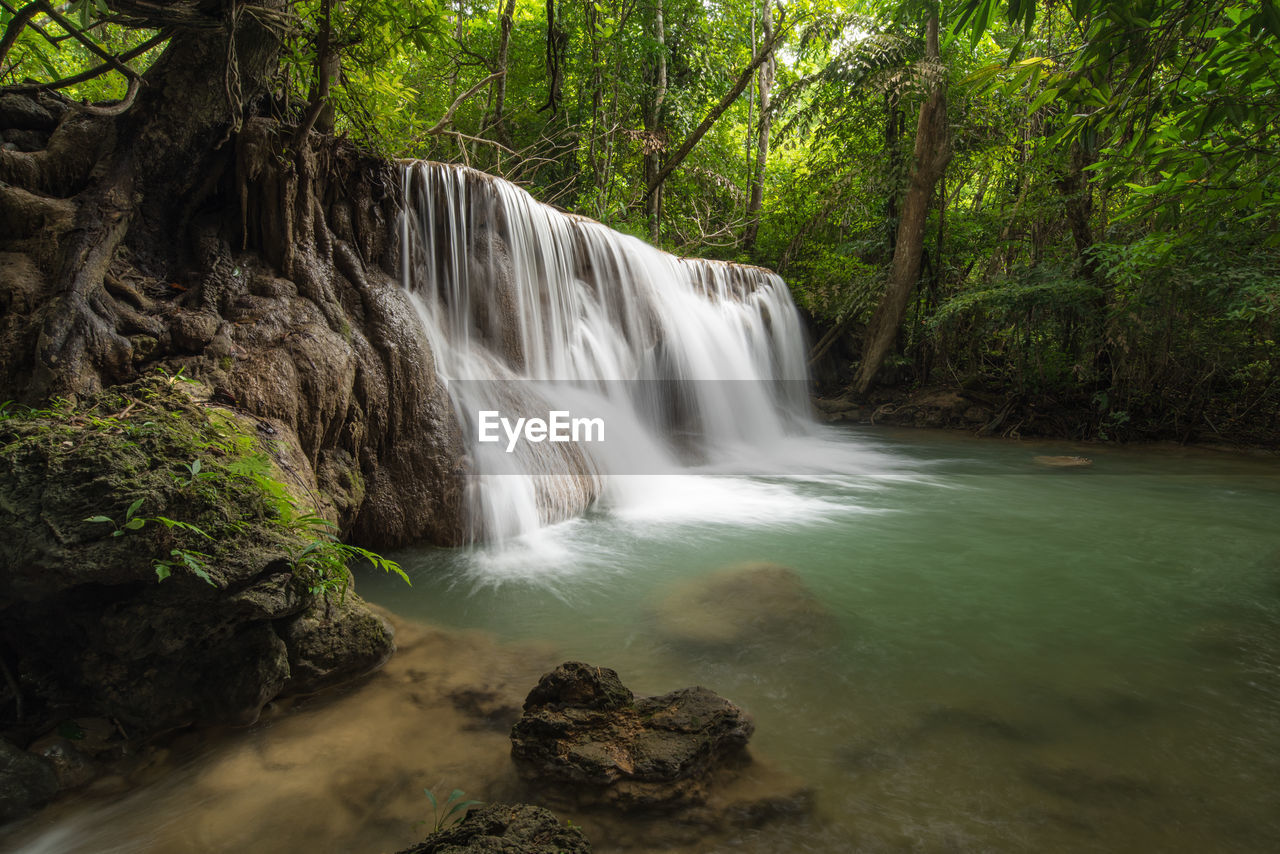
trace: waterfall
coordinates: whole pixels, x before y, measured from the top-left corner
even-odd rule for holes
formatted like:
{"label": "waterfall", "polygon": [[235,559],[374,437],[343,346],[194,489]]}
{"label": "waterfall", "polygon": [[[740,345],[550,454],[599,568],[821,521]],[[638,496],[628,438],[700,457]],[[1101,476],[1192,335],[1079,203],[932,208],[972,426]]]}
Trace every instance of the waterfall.
{"label": "waterfall", "polygon": [[[418,161],[404,170],[406,209],[402,222],[403,283],[418,309],[441,377],[445,380],[468,442],[467,501],[473,539],[501,540],[580,513],[602,497],[620,500],[630,475],[675,473],[762,458],[780,438],[809,430],[804,333],[786,285],[778,275],[761,268],[674,256],[590,220],[556,211],[506,181],[466,168]],[[505,441],[478,442],[480,412],[548,413],[554,409],[597,416],[608,431],[601,443],[524,443],[509,451]]]}

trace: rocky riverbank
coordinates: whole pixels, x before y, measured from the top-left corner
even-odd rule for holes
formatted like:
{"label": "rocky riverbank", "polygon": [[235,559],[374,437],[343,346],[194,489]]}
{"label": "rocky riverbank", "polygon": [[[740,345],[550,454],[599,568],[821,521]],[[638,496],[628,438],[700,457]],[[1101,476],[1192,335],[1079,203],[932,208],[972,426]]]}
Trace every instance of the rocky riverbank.
{"label": "rocky riverbank", "polygon": [[[57,400],[44,409],[9,409],[0,420],[0,532],[0,658],[6,678],[0,688],[0,725],[7,755],[29,746],[56,775],[59,790],[90,784],[98,767],[143,739],[189,725],[250,724],[278,697],[310,693],[357,677],[384,664],[394,649],[391,628],[350,590],[346,561],[356,555],[331,534],[333,508],[315,500],[319,490],[288,426],[211,404],[207,388],[172,375],[156,375],[71,403]],[[52,797],[45,774],[19,769],[26,791],[10,787],[1,798],[5,818],[15,817]]]}
{"label": "rocky riverbank", "polygon": [[1035,397],[948,386],[933,386],[925,388],[879,388],[863,398],[846,392],[829,390],[811,400],[818,420],[835,423],[965,430],[980,436],[1114,442],[1153,442],[1166,441],[1210,447],[1275,449],[1280,446],[1280,415],[1266,409],[1242,415],[1204,412],[1195,422],[1167,423],[1145,417],[1140,413],[1104,413],[1090,400]]}
{"label": "rocky riverbank", "polygon": [[[307,697],[282,698],[267,704],[257,725],[246,729],[191,729],[123,746],[94,782],[60,798],[35,817],[8,827],[0,842],[7,850],[53,844],[67,854],[120,846],[139,851],[196,852],[331,850],[382,852],[416,848],[439,817],[423,790],[431,790],[442,804],[453,788],[487,804],[554,803],[558,825],[582,828],[596,851],[675,851],[724,831],[806,812],[812,800],[804,786],[744,752],[746,727],[730,728],[744,737],[726,742],[696,725],[671,741],[699,760],[676,767],[666,781],[680,796],[680,809],[618,811],[609,805],[578,803],[552,779],[523,780],[519,763],[512,761],[512,725],[525,716],[523,744],[539,716],[573,713],[579,680],[559,680],[566,693],[549,696],[554,650],[536,644],[504,645],[487,634],[443,630],[376,612],[394,626],[399,651],[384,668],[349,687]],[[635,699],[608,669],[590,668],[605,675],[621,705],[608,714],[664,709],[668,698]],[[538,825],[538,814],[508,811],[476,819],[483,827]],[[704,699],[741,723],[746,714],[702,688],[675,693]],[[621,741],[597,742],[602,752],[617,752]],[[458,825],[457,839],[474,834]],[[673,731],[651,714],[664,733]]]}

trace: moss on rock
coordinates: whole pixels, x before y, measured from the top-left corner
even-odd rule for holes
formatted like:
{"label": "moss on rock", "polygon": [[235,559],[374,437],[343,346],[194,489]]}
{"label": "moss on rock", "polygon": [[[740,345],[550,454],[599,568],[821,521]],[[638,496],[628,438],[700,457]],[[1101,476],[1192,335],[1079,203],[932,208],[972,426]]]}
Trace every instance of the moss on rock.
{"label": "moss on rock", "polygon": [[101,715],[118,720],[134,735],[198,721],[244,723],[255,719],[261,706],[284,691],[316,689],[336,673],[345,679],[383,663],[393,648],[389,633],[353,594],[345,594],[337,610],[341,618],[302,623],[321,601],[315,574],[294,572],[295,558],[308,544],[335,545],[313,512],[316,485],[301,479],[297,448],[288,431],[202,400],[200,387],[171,376],[154,376],[77,402],[57,401],[44,409],[4,413],[0,425],[0,565],[0,652],[14,667],[27,718],[17,720],[17,697],[2,710],[10,728],[66,713]]}

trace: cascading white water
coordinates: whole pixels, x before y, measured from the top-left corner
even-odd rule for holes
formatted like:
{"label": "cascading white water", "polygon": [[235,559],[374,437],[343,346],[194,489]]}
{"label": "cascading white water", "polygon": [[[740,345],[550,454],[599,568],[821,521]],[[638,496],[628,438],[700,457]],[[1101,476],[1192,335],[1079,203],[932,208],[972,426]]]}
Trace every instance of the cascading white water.
{"label": "cascading white water", "polygon": [[[695,461],[699,466],[758,457],[782,437],[811,429],[807,411],[804,337],[798,315],[783,279],[765,269],[676,257],[602,225],[540,204],[514,185],[470,169],[420,161],[405,168],[407,211],[402,224],[403,281],[418,306],[440,373],[447,382],[467,439],[471,474],[467,480],[474,537],[499,540],[578,513],[604,494],[619,499],[628,475],[674,473]],[[536,444],[509,454],[502,445],[476,442],[476,417],[480,410],[549,412],[552,406],[604,416],[611,435],[599,446]]]}

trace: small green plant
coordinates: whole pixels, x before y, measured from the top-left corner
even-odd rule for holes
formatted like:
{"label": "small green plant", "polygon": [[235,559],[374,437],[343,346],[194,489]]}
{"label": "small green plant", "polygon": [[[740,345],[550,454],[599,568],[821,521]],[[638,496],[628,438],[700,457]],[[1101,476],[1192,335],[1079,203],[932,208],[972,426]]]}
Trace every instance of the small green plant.
{"label": "small green plant", "polygon": [[211,586],[217,586],[216,582],[212,579],[207,570],[207,563],[210,555],[194,550],[176,548],[170,551],[170,559],[160,560],[155,563],[154,568],[159,581],[163,581],[170,577],[173,569],[177,567],[184,567]]}
{"label": "small green plant", "polygon": [[433,833],[439,832],[462,818],[467,810],[482,803],[478,800],[463,800],[465,793],[459,789],[454,789],[444,803],[440,804],[432,791],[428,789],[423,789],[433,808]]}
{"label": "small green plant", "polygon": [[195,484],[199,480],[206,480],[216,476],[211,472],[202,471],[203,463],[199,457],[188,463],[183,465],[183,469],[187,472],[188,476],[185,480],[180,476],[175,476],[177,483],[183,487],[189,487]]}
{"label": "small green plant", "polygon": [[136,500],[127,507],[122,523],[117,523],[113,518],[103,515],[97,515],[86,518],[86,522],[111,524],[114,528],[111,536],[116,537],[123,536],[126,531],[138,530],[145,526],[147,520],[136,515],[145,499],[141,498]]}
{"label": "small green plant", "polygon": [[185,366],[181,367],[175,372],[171,372],[162,365],[157,367],[157,372],[162,375],[164,381],[169,387],[173,387],[179,382],[195,385],[200,385],[199,381],[188,377],[184,376]]}
{"label": "small green plant", "polygon": [[[87,517],[86,522],[111,524],[114,528],[112,537],[122,536],[128,531],[140,530],[150,522],[158,523],[170,530],[179,530],[195,534],[206,539],[213,538],[197,525],[161,516],[150,518],[136,515],[146,499],[137,499],[126,508],[123,522],[118,523],[110,517],[102,515]],[[169,558],[155,561],[154,567],[158,580],[163,581],[170,577],[174,568],[184,567],[213,587],[217,585],[207,571],[208,554],[196,550],[184,548],[175,548],[170,551]]]}
{"label": "small green plant", "polygon": [[363,559],[382,571],[397,574],[407,584],[411,584],[410,579],[397,562],[361,547],[342,543],[337,537],[333,523],[313,514],[305,514],[294,519],[294,525],[311,539],[292,555],[294,572],[307,583],[309,591],[314,595],[328,596],[330,592],[338,592],[339,601],[344,601],[346,592],[352,580],[350,562]]}

